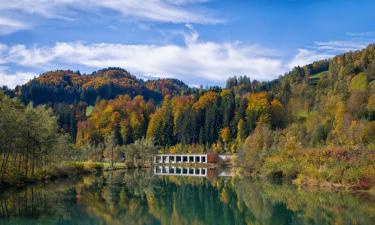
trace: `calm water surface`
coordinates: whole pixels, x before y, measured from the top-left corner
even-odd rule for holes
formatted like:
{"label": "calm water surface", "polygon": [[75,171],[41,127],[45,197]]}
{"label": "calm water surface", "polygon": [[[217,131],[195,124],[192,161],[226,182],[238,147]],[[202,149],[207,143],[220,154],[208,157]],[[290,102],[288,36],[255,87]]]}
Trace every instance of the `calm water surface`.
{"label": "calm water surface", "polygon": [[374,195],[363,193],[358,194],[337,192],[327,192],[297,189],[293,186],[254,182],[250,179],[234,179],[230,177],[220,177],[220,172],[207,171],[207,176],[166,176],[154,175],[154,170],[138,171],[122,171],[110,172],[78,178],[72,181],[60,181],[41,186],[35,186],[16,191],[7,191],[0,194],[0,224],[135,224],[152,224],[201,225],[210,224],[214,225],[223,224],[310,224],[321,225],[325,224],[340,225],[348,224],[365,225],[375,224],[375,202]]}

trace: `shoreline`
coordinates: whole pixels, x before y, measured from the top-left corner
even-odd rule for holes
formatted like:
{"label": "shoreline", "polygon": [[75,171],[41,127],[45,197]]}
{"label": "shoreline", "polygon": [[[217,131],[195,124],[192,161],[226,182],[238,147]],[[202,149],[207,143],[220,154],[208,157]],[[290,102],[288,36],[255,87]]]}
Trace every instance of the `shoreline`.
{"label": "shoreline", "polygon": [[[135,169],[142,169],[151,168],[151,164],[135,165],[129,165],[125,163],[121,163],[124,165],[119,166],[120,162],[115,164],[113,168],[106,166],[107,162],[69,162],[65,165],[55,166],[53,170],[45,171],[41,174],[36,175],[33,177],[22,177],[24,178],[9,181],[5,180],[0,180],[0,190],[6,190],[12,188],[22,188],[26,187],[30,185],[41,184],[46,184],[50,182],[58,180],[69,179],[75,176],[82,176],[92,174],[100,173],[106,171],[126,170]],[[84,164],[90,164],[87,166]]]}
{"label": "shoreline", "polygon": [[250,177],[256,180],[262,181],[263,182],[288,183],[295,186],[300,188],[311,189],[316,189],[326,191],[333,191],[348,192],[355,193],[359,192],[366,193],[373,193],[375,196],[375,186],[372,186],[368,188],[361,188],[358,184],[354,184],[336,183],[328,181],[320,181],[316,179],[311,178],[307,178],[302,180],[297,178],[297,179],[270,178],[262,176],[256,176],[249,174],[239,174],[237,172],[235,176],[241,179],[243,178]]}
{"label": "shoreline", "polygon": [[[226,168],[230,167],[233,168],[233,165],[209,164],[188,164],[184,163],[178,164],[160,164],[148,163],[140,165],[136,164],[130,165],[126,163],[116,163],[113,168],[105,166],[109,164],[105,162],[102,163],[96,162],[69,162],[67,165],[58,167],[59,169],[64,170],[64,172],[58,171],[47,171],[40,177],[36,176],[33,178],[27,178],[9,181],[0,180],[0,190],[8,190],[12,188],[20,189],[31,185],[46,184],[50,182],[67,179],[70,179],[76,176],[82,176],[99,173],[107,171],[127,170],[148,169],[157,166],[168,166],[202,168]],[[296,179],[292,180],[287,180],[281,179],[280,182],[287,182],[297,187],[300,187],[308,189],[316,189],[326,191],[335,191],[357,193],[368,193],[375,194],[375,186],[368,189],[364,189],[355,184],[351,184],[335,183],[327,181],[319,181],[314,179],[300,180]],[[242,175],[235,173],[234,177],[237,177],[241,179],[252,178],[267,182],[272,182],[272,180],[260,176],[246,175],[242,174]],[[75,165],[75,170],[71,170],[71,165]],[[84,167],[85,164],[90,164],[90,167]]]}

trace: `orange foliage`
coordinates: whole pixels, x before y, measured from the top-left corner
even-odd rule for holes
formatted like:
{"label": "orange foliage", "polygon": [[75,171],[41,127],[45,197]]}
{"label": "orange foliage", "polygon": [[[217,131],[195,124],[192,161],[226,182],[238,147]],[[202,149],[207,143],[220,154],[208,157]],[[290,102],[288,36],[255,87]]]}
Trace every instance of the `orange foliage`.
{"label": "orange foliage", "polygon": [[218,100],[219,96],[219,94],[217,92],[209,91],[207,92],[199,98],[199,99],[193,106],[195,110],[201,109],[207,107],[211,105],[216,101]]}
{"label": "orange foliage", "polygon": [[72,72],[74,71],[68,70],[59,70],[55,71],[52,71],[41,74],[40,76],[36,78],[37,81],[41,83],[56,85],[62,83],[67,83],[71,82],[71,84],[76,85],[81,85],[83,82],[83,77],[79,74]]}
{"label": "orange foliage", "polygon": [[159,79],[157,80],[150,80],[146,82],[145,81],[145,85],[148,89],[156,91],[162,94],[163,96],[168,95],[174,95],[172,96],[179,94],[181,90],[187,90],[188,88],[188,86],[181,81],[174,79]]}
{"label": "orange foliage", "polygon": [[[80,142],[83,143],[98,138],[101,140],[112,132],[116,126],[122,128],[121,130],[129,132],[129,126],[135,138],[140,138],[145,135],[145,131],[150,114],[154,111],[154,106],[152,102],[145,102],[142,96],[137,96],[132,99],[127,95],[122,95],[111,101],[102,100],[96,105],[92,113],[88,119],[78,125],[78,132],[80,136]],[[130,134],[121,134],[124,136]]]}

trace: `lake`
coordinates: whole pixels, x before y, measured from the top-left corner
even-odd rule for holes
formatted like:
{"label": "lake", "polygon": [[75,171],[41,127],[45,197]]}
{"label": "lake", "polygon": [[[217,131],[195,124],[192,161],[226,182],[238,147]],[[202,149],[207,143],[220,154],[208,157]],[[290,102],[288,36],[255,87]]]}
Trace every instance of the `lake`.
{"label": "lake", "polygon": [[47,184],[31,186],[20,190],[9,190],[0,194],[0,224],[135,224],[176,224],[180,225],[257,224],[312,224],[321,225],[325,224],[340,225],[350,224],[363,225],[375,224],[375,201],[374,196],[367,193],[353,193],[299,189],[291,185],[255,181],[249,178],[231,178],[226,171],[207,171],[200,170],[199,175],[185,174],[176,175],[160,174],[160,171],[169,171],[163,168],[162,170],[157,169],[105,172],[101,174],[78,177],[72,180],[61,180]]}

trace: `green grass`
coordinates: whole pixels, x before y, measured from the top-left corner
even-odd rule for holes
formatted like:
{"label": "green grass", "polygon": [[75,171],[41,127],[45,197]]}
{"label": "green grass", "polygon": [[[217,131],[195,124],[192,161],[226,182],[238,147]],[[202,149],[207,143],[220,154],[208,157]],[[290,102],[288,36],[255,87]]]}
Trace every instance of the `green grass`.
{"label": "green grass", "polygon": [[327,73],[327,71],[322,71],[324,72],[317,73],[310,76],[310,79],[319,79],[322,75]]}
{"label": "green grass", "polygon": [[[71,164],[79,166],[81,166],[86,169],[89,170],[107,170],[111,168],[111,163],[109,162],[94,162],[88,161],[86,162],[67,162],[64,164]],[[127,168],[127,166],[125,162],[114,162],[114,169],[123,169]]]}
{"label": "green grass", "polygon": [[305,110],[299,110],[297,113],[297,117],[301,119],[305,119],[309,116],[309,112]]}
{"label": "green grass", "polygon": [[[123,162],[118,162],[114,163],[114,168],[117,169],[123,169],[127,168],[125,163]],[[105,170],[110,168],[111,166],[110,162],[96,162],[101,165],[102,165],[103,169]]]}
{"label": "green grass", "polygon": [[368,86],[368,84],[367,75],[363,72],[353,77],[350,83],[350,86],[351,90],[358,91],[366,91]]}
{"label": "green grass", "polygon": [[328,72],[326,71],[325,71],[318,73],[314,74],[309,77],[310,81],[309,83],[312,85],[316,85],[318,82],[321,76],[322,78],[322,75],[326,75]]}
{"label": "green grass", "polygon": [[88,106],[86,109],[85,116],[86,114],[86,117],[90,116],[94,108],[93,106]]}

